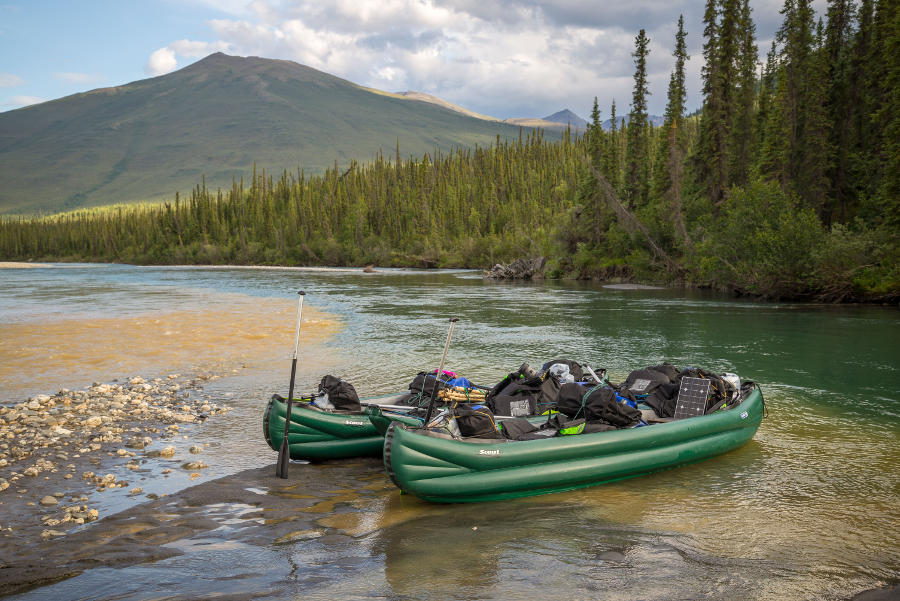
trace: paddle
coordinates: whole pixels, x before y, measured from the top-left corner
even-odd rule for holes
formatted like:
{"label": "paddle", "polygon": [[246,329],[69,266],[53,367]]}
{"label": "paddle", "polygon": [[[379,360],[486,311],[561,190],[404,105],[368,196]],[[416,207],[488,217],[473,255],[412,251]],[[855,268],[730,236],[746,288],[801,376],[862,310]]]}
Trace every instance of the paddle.
{"label": "paddle", "polygon": [[442,374],[453,331],[454,325],[459,319],[457,316],[449,319],[450,327],[444,348],[440,366],[435,375],[435,382],[425,418],[424,425],[427,426],[432,414],[436,398],[439,381]]}
{"label": "paddle", "polygon": [[276,466],[276,476],[284,479],[288,478],[288,466],[290,459],[290,454],[288,440],[289,431],[296,370],[302,309],[305,291],[298,291],[299,302],[295,338],[293,354],[288,398],[285,419],[285,429],[282,443],[279,450],[278,460]]}

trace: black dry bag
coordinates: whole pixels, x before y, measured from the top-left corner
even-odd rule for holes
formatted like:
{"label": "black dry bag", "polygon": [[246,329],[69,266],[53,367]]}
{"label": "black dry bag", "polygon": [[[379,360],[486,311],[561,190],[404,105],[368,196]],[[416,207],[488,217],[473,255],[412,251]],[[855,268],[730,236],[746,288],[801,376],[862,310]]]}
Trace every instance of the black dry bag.
{"label": "black dry bag", "polygon": [[361,406],[358,396],[353,386],[349,383],[331,375],[326,375],[322,379],[319,385],[319,390],[320,394],[324,393],[328,395],[328,400],[336,409],[350,411],[361,411]]}

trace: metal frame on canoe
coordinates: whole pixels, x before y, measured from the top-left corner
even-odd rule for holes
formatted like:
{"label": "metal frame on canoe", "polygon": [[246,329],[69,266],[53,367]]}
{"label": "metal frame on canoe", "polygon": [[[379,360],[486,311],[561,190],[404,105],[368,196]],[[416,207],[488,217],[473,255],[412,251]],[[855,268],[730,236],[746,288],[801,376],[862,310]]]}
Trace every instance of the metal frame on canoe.
{"label": "metal frame on canoe", "polygon": [[389,427],[384,440],[384,464],[390,478],[402,490],[429,501],[442,502],[472,502],[497,500],[565,491],[632,477],[706,459],[740,447],[753,437],[762,419],[764,403],[761,391],[756,386],[738,404],[712,414],[635,428],[527,441],[512,441],[492,439],[455,439],[450,436],[396,423]]}

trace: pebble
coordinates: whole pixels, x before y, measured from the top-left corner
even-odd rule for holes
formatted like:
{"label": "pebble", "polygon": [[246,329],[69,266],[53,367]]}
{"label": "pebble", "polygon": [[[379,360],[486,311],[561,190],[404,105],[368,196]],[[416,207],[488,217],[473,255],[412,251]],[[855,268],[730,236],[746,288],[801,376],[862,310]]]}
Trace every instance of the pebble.
{"label": "pebble", "polygon": [[[73,472],[77,469],[75,463],[64,466],[65,462],[77,460],[108,468],[106,455],[127,460],[127,469],[138,470],[142,462],[131,458],[136,454],[127,449],[145,449],[155,441],[149,436],[171,436],[179,433],[179,424],[191,424],[212,416],[226,413],[230,408],[205,401],[191,391],[202,389],[204,382],[219,378],[213,374],[182,379],[178,373],[149,381],[141,377],[129,377],[106,384],[95,382],[85,390],[60,389],[55,395],[37,395],[17,404],[0,407],[0,468],[7,468],[0,478],[0,492],[25,484],[28,478],[47,480],[49,485],[76,478],[78,472],[50,476],[60,471]],[[44,513],[57,508],[66,512],[55,515],[43,515],[40,520],[46,527],[40,535],[46,539],[66,534],[51,528],[62,524],[81,524],[99,519],[98,510],[88,510],[87,506],[63,507],[59,502],[69,497],[60,492],[45,496],[37,503],[27,497],[27,488],[13,488],[19,494],[11,500],[18,505],[42,508]],[[101,491],[127,487],[129,482],[116,480],[115,474],[96,475],[93,471],[83,471],[81,478],[89,486]],[[192,480],[202,476],[197,470],[208,467],[203,461],[192,461],[185,465]],[[155,454],[168,459],[175,456],[176,448],[170,445]],[[199,445],[190,445],[190,453],[197,455],[204,449]],[[143,487],[130,488],[130,495],[143,494]],[[71,501],[88,501],[88,496],[71,496]],[[163,469],[162,474],[170,474],[172,469]],[[151,493],[147,498],[158,498]]]}
{"label": "pebble", "polygon": [[48,529],[41,532],[41,538],[46,539],[52,537],[56,537],[65,536],[65,533],[56,530]]}

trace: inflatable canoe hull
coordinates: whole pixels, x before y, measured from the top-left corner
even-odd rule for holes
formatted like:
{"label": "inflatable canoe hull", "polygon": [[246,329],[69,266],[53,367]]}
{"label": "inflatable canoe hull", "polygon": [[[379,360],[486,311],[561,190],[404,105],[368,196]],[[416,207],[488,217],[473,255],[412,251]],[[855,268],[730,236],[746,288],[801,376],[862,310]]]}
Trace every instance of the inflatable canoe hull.
{"label": "inflatable canoe hull", "polygon": [[384,464],[390,478],[403,491],[433,502],[480,502],[559,492],[620,480],[710,458],[740,447],[754,436],[762,419],[764,408],[762,393],[755,387],[738,406],[708,415],[636,428],[527,441],[479,439],[460,440],[395,423],[388,429],[384,442]]}
{"label": "inflatable canoe hull", "polygon": [[[381,455],[383,447],[383,433],[378,432],[364,411],[356,412],[332,412],[311,408],[306,401],[293,400],[291,410],[291,420],[288,437],[290,458],[316,461],[370,456],[377,457]],[[284,436],[286,403],[281,397],[274,395],[267,404],[263,420],[264,435],[267,443],[275,451],[279,450]],[[363,400],[366,403],[389,404],[407,395],[403,394]]]}

